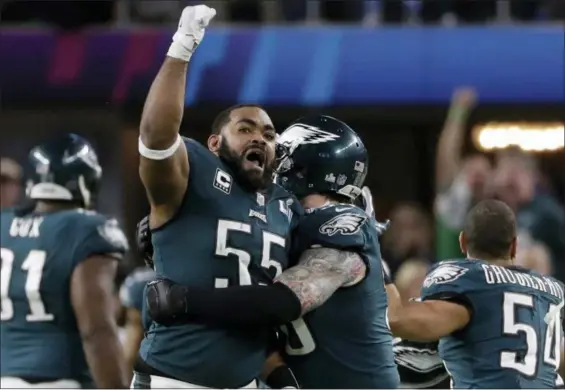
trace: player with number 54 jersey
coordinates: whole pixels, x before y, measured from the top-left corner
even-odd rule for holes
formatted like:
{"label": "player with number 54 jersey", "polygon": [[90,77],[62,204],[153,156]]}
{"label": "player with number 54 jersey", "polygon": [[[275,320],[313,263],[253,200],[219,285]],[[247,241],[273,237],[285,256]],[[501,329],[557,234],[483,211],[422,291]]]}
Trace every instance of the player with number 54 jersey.
{"label": "player with number 54 jersey", "polygon": [[413,302],[390,314],[390,322],[393,332],[403,338],[419,341],[431,341],[440,339],[439,353],[451,378],[453,388],[562,388],[564,382],[558,373],[563,338],[562,315],[564,292],[563,284],[559,280],[511,265],[516,252],[516,230],[514,214],[505,203],[488,199],[476,205],[468,214],[464,230],[460,236],[461,248],[468,258],[441,262],[430,271],[423,284],[421,295],[422,302]]}

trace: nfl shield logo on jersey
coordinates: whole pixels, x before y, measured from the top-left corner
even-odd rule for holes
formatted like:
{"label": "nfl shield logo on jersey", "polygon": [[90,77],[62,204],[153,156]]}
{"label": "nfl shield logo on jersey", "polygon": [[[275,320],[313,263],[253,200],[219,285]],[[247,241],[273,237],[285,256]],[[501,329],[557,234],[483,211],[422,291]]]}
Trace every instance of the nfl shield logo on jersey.
{"label": "nfl shield logo on jersey", "polygon": [[456,280],[468,271],[468,269],[456,265],[450,264],[446,264],[448,265],[443,265],[437,268],[429,274],[426,278],[423,283],[424,287],[428,287],[434,284],[442,284],[450,282]]}

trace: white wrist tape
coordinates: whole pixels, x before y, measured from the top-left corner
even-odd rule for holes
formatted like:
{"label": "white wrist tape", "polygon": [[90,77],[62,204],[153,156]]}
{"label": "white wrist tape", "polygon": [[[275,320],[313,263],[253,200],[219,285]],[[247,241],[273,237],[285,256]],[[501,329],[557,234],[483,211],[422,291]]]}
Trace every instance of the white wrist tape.
{"label": "white wrist tape", "polygon": [[145,146],[142,141],[140,136],[138,143],[138,148],[140,155],[148,159],[155,160],[163,160],[173,156],[176,151],[182,143],[182,139],[180,135],[178,135],[174,143],[168,148],[164,150],[159,150],[151,149]]}
{"label": "white wrist tape", "polygon": [[[186,45],[179,41],[173,41],[171,44],[167,53],[167,56],[189,62],[193,52],[193,48],[189,50]],[[194,46],[193,44],[188,46]]]}

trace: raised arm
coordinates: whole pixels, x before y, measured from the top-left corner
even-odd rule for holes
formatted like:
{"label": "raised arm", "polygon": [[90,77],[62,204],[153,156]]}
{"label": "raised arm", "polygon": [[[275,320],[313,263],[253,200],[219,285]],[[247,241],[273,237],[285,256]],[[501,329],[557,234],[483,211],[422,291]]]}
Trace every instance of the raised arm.
{"label": "raised arm", "polygon": [[352,285],[363,279],[367,268],[360,256],[356,253],[326,248],[314,248],[306,251],[302,254],[298,265],[283,272],[276,282],[269,286],[254,285],[250,286],[236,286],[218,289],[206,289],[177,285],[168,280],[160,280],[148,284],[147,298],[149,313],[155,321],[166,325],[178,323],[203,322],[226,327],[269,327],[285,324],[318,307],[328,300],[335,291],[341,287]]}
{"label": "raised arm", "polygon": [[462,88],[455,91],[443,129],[440,136],[437,148],[436,167],[436,187],[438,192],[443,191],[449,187],[461,168],[461,157],[465,136],[467,118],[474,104],[476,98],[474,90]]}
{"label": "raised arm", "polygon": [[146,189],[152,209],[152,215],[167,219],[171,217],[182,200],[188,181],[189,167],[186,149],[180,138],[179,133],[184,107],[184,98],[186,78],[188,63],[174,58],[168,57],[164,62],[158,74],[151,87],[145,103],[140,126],[140,133],[139,150],[141,155],[139,169],[141,179]]}
{"label": "raised arm", "polygon": [[180,137],[179,132],[184,110],[186,75],[189,61],[194,51],[204,36],[204,29],[215,14],[215,10],[203,5],[199,5],[183,9],[178,29],[174,36],[166,58],[151,87],[144,106],[140,126],[139,151],[141,156],[139,170],[141,179],[146,189],[152,210],[151,215],[153,225],[160,225],[172,217],[181,203],[188,184],[189,166],[186,148]]}

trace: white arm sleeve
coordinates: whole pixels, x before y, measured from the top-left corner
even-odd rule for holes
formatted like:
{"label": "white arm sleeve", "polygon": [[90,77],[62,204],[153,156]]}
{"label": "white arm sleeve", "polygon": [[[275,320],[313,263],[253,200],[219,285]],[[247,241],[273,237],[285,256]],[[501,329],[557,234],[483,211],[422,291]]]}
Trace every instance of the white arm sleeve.
{"label": "white arm sleeve", "polygon": [[140,136],[138,143],[138,148],[140,155],[148,159],[155,160],[163,160],[173,156],[176,151],[182,143],[182,139],[180,135],[178,135],[174,143],[168,148],[164,150],[160,150],[150,149],[144,145]]}

